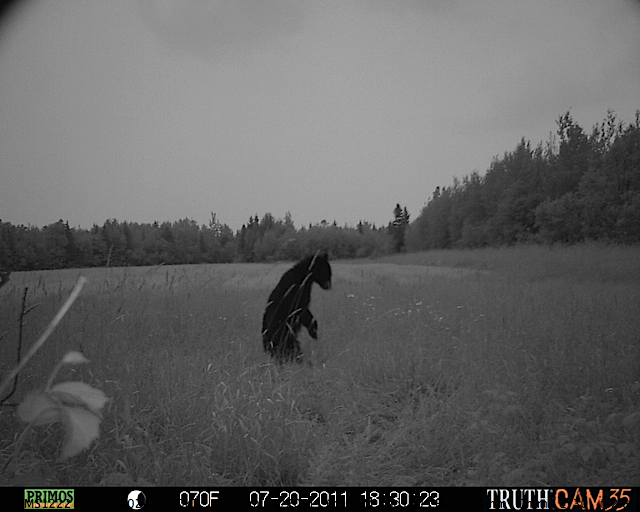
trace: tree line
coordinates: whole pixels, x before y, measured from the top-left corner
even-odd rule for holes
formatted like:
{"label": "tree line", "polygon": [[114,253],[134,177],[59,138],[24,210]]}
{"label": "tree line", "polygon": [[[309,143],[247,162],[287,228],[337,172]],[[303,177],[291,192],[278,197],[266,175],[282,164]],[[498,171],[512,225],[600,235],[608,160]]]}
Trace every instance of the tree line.
{"label": "tree line", "polygon": [[381,227],[362,220],[354,227],[324,221],[296,229],[289,212],[281,220],[268,213],[253,216],[235,233],[212,213],[207,226],[188,219],[171,222],[136,223],[111,219],[87,229],[72,227],[63,219],[42,228],[0,222],[0,270],[31,270],[80,267],[242,262],[264,262],[299,259],[319,249],[328,250],[333,258],[368,258],[395,252],[448,248],[465,248],[523,243],[570,244],[590,240],[628,244],[640,244],[640,109],[634,123],[626,126],[612,112],[588,134],[573,120],[569,112],[559,117],[556,134],[534,148],[523,138],[514,150],[494,159],[483,176],[476,172],[453,181],[453,185],[436,189],[416,219],[412,223],[407,209],[399,204],[393,209],[393,220]]}
{"label": "tree line", "polygon": [[406,248],[413,251],[440,248],[464,248],[505,245],[520,243],[570,244],[593,240],[626,244],[640,244],[640,110],[636,112],[635,123],[625,126],[610,109],[603,122],[594,126],[589,135],[572,119],[569,112],[559,117],[556,133],[551,135],[549,141],[534,148],[523,138],[514,150],[494,159],[483,177],[475,171],[461,180],[455,178],[451,187],[438,187],[406,233]]}
{"label": "tree line", "polygon": [[256,213],[235,233],[212,214],[207,225],[199,225],[196,221],[188,219],[172,222],[138,223],[109,219],[101,226],[95,225],[90,229],[71,227],[66,221],[60,220],[42,228],[12,224],[0,221],[0,268],[13,271],[87,267],[242,262],[266,262],[282,260],[297,260],[320,249],[327,249],[334,258],[360,258],[373,257],[391,252],[398,236],[397,227],[379,227],[362,220],[354,227],[340,227],[334,221],[331,225],[325,221],[296,229],[289,213],[282,219],[276,219],[268,212],[260,219]]}

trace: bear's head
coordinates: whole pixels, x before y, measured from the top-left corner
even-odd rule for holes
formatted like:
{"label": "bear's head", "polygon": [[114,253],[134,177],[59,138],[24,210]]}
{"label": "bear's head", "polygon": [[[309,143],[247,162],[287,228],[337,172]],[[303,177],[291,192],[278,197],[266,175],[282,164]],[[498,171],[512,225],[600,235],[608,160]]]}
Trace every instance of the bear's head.
{"label": "bear's head", "polygon": [[331,289],[331,280],[332,274],[330,265],[328,259],[328,254],[323,251],[318,251],[312,259],[310,268],[313,276],[313,280],[320,285],[322,289],[327,290]]}

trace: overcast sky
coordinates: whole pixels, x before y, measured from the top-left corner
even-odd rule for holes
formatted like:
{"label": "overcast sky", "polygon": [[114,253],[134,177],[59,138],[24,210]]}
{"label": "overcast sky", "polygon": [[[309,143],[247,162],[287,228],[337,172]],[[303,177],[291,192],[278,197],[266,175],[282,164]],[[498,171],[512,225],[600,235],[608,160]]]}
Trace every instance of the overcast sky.
{"label": "overcast sky", "polygon": [[235,231],[252,215],[270,212],[279,219],[289,210],[297,227],[324,220],[353,225],[362,220],[387,225],[398,202],[415,218],[435,188],[477,170],[484,174],[493,157],[514,149],[523,136],[534,144],[547,139],[559,116],[568,110],[587,132],[612,108],[623,121],[631,123],[640,104],[640,3],[634,0],[482,0],[239,0],[33,1],[21,4],[0,26],[0,219],[16,224],[46,225],[60,219],[87,228],[111,218],[135,222],[172,221],[187,217],[206,224],[212,211]]}

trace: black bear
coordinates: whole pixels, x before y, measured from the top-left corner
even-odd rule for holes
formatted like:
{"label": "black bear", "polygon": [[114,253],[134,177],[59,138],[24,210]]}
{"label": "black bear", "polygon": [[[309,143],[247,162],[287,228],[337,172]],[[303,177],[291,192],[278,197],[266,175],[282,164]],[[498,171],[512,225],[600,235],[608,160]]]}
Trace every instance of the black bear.
{"label": "black bear", "polygon": [[331,269],[328,259],[328,255],[324,252],[318,252],[314,255],[307,257],[298,263],[285,273],[269,296],[263,319],[262,332],[264,349],[280,363],[290,361],[302,362],[303,356],[297,336],[302,326],[306,327],[311,337],[317,339],[317,322],[309,310],[312,283],[317,282],[324,290],[329,290],[331,286]]}

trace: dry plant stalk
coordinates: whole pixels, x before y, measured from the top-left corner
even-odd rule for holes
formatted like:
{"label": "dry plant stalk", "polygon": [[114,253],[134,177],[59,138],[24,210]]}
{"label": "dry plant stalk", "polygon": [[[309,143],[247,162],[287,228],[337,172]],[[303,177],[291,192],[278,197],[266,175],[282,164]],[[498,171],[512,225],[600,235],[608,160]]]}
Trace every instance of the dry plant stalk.
{"label": "dry plant stalk", "polygon": [[4,392],[7,387],[8,388],[14,378],[24,367],[51,334],[67,312],[80,293],[87,280],[84,276],[80,276],[71,293],[63,305],[39,338],[33,345],[28,352],[22,359],[13,371],[9,373],[3,381],[0,387],[0,397]]}

